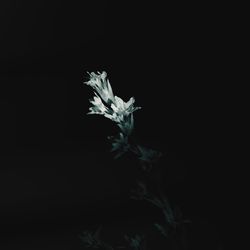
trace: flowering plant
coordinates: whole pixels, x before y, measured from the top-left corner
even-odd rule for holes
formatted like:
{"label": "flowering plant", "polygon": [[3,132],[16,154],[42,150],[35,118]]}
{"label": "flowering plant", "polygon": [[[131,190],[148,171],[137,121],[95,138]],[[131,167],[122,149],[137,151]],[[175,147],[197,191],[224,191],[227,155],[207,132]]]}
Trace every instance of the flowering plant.
{"label": "flowering plant", "polygon": [[[111,151],[116,153],[114,157],[116,159],[128,152],[135,154],[141,165],[141,169],[146,173],[149,174],[153,166],[161,157],[162,153],[138,144],[134,142],[131,142],[130,138],[134,129],[134,112],[142,108],[135,105],[135,98],[131,97],[126,103],[121,97],[114,95],[110,82],[107,78],[107,73],[103,71],[104,72],[89,73],[89,80],[85,84],[93,88],[95,96],[89,102],[93,105],[89,108],[88,114],[94,114],[101,115],[116,123],[120,131],[117,136],[110,136],[108,137],[111,142]],[[162,212],[164,219],[164,223],[154,223],[154,227],[166,238],[169,237],[170,232],[183,222],[180,216],[175,216],[176,214],[165,195],[160,190],[160,196],[148,190],[148,185],[145,180],[138,180],[136,189],[131,191],[132,193],[131,198],[138,200],[143,200],[148,202],[158,208]],[[103,242],[99,239],[99,230],[95,233],[84,232],[82,239],[88,247],[96,248],[115,249]],[[136,234],[134,237],[125,235],[125,239],[129,243],[129,247],[136,250],[146,249],[146,240],[144,236]],[[122,249],[126,247],[118,247]],[[159,187],[158,183],[155,184]]]}
{"label": "flowering plant", "polygon": [[130,151],[137,155],[138,158],[142,164],[142,165],[146,170],[146,166],[151,164],[159,159],[162,154],[161,153],[143,146],[129,143],[129,138],[134,128],[134,118],[133,113],[137,110],[142,108],[135,106],[135,98],[131,97],[126,103],[123,99],[113,94],[113,91],[110,83],[107,78],[107,74],[104,70],[103,73],[97,72],[97,74],[93,72],[89,74],[89,80],[85,84],[93,88],[95,96],[93,98],[90,102],[92,105],[89,109],[88,114],[95,114],[102,115],[107,118],[116,123],[120,130],[119,136],[112,136],[108,137],[111,141],[112,147],[111,151],[117,152],[115,158],[118,158],[128,151]]}

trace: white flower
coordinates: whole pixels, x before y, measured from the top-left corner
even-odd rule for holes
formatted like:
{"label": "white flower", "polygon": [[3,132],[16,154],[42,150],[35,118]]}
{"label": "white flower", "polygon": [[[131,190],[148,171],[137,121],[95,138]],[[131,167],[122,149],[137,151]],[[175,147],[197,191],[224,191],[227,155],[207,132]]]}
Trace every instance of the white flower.
{"label": "white flower", "polygon": [[94,96],[93,100],[90,100],[90,102],[93,106],[89,108],[90,112],[87,114],[96,114],[105,115],[106,111],[107,113],[107,109],[106,107],[103,103],[100,97],[96,95],[97,96]]}
{"label": "white flower", "polygon": [[127,117],[132,113],[137,110],[141,108],[139,107],[134,107],[134,104],[135,100],[132,96],[128,102],[124,102],[120,97],[115,96],[115,100],[111,105],[111,107],[114,113],[114,117],[113,119],[117,122],[123,122],[125,118],[126,117]]}
{"label": "white flower", "polygon": [[97,73],[97,74],[93,72],[91,73],[89,73],[90,78],[89,81],[88,81],[84,83],[90,86],[98,93],[105,103],[110,104],[111,101],[114,102],[114,97],[112,89],[108,79],[106,79],[107,75],[107,74],[104,70],[102,73],[98,72]]}
{"label": "white flower", "polygon": [[120,98],[116,96],[115,97],[115,102],[111,104],[111,108],[113,112],[112,115],[111,119],[117,123],[122,132],[128,135],[130,135],[134,127],[134,123],[133,112],[141,108],[142,107],[134,107],[134,104],[135,100],[132,96],[128,102],[125,102]]}

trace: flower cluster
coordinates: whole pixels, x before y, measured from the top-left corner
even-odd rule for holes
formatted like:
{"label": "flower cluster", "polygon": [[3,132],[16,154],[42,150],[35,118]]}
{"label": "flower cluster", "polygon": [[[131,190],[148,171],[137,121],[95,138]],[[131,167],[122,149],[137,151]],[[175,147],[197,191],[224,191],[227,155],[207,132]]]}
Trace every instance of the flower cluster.
{"label": "flower cluster", "polygon": [[134,106],[135,101],[134,97],[131,97],[128,102],[124,102],[120,97],[114,95],[109,81],[107,78],[107,73],[103,71],[103,73],[97,72],[97,74],[93,72],[89,73],[90,79],[84,83],[90,86],[95,90],[95,95],[93,99],[94,100],[90,100],[92,107],[89,108],[90,112],[87,114],[97,114],[102,115],[111,120],[117,123],[123,134],[130,135],[134,127],[133,112],[141,108]]}

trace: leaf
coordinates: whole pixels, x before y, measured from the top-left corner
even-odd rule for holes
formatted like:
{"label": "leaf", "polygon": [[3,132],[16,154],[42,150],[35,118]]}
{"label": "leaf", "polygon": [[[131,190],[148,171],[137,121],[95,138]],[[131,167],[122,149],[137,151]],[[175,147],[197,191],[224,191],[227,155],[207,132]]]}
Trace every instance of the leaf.
{"label": "leaf", "polygon": [[154,225],[160,232],[160,233],[164,235],[164,237],[167,237],[167,233],[164,227],[161,225],[157,223],[154,224]]}

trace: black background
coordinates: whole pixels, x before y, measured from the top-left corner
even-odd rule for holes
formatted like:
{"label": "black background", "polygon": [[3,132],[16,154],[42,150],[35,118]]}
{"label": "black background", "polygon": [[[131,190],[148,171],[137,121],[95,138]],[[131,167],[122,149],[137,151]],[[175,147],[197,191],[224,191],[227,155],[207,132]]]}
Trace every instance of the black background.
{"label": "black background", "polygon": [[224,105],[221,96],[222,90],[219,86],[222,76],[225,45],[222,38],[226,23],[219,18],[217,7],[184,3],[159,5],[151,2],[136,5],[123,1],[99,1],[83,2],[80,6],[70,2],[66,3],[59,1],[15,1],[1,1],[0,6],[0,101],[1,123],[0,195],[1,245],[6,249],[78,249],[79,245],[77,234],[88,225],[94,224],[105,217],[112,222],[120,219],[130,172],[122,162],[113,162],[105,136],[116,133],[114,125],[100,117],[86,115],[89,105],[88,100],[93,94],[89,88],[81,83],[87,79],[87,72],[106,70],[115,94],[127,100],[134,95],[138,106],[142,106],[142,110],[136,112],[135,116],[137,136],[143,143],[168,153],[164,160],[169,181],[167,185],[176,199],[186,210],[187,215],[205,224],[204,235],[211,231],[215,234],[213,242],[225,242],[226,236],[224,225],[227,218],[225,207],[227,198],[225,184],[225,127],[221,123],[224,113]]}

